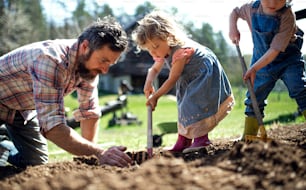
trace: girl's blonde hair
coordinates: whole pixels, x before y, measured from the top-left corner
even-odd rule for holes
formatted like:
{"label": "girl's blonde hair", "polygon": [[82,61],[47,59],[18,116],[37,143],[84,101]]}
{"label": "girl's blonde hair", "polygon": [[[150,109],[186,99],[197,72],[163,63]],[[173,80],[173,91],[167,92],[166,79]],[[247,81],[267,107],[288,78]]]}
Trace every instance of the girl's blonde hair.
{"label": "girl's blonde hair", "polygon": [[171,18],[171,16],[162,11],[154,10],[154,11],[148,14],[142,19],[137,23],[139,24],[137,27],[133,32],[132,35],[133,40],[137,43],[138,48],[143,49],[145,48],[143,47],[146,43],[154,38],[158,38],[162,40],[166,40],[167,41],[169,46],[171,47],[179,45],[183,45],[185,40],[186,36],[183,31],[183,30],[175,20]]}

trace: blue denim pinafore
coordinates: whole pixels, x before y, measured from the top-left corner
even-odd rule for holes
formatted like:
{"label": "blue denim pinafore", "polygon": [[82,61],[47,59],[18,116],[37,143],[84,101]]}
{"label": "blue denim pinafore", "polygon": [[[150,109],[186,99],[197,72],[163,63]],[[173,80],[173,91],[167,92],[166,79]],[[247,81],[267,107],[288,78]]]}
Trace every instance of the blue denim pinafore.
{"label": "blue denim pinafore", "polygon": [[[186,128],[190,125],[216,114],[220,106],[232,93],[231,85],[219,61],[214,53],[209,48],[193,42],[191,47],[195,48],[195,51],[189,62],[185,65],[184,69],[176,84],[176,92],[178,111],[178,119],[180,124]],[[170,55],[164,60],[169,69],[171,68],[172,58],[173,55],[176,50],[182,47],[173,47]]]}

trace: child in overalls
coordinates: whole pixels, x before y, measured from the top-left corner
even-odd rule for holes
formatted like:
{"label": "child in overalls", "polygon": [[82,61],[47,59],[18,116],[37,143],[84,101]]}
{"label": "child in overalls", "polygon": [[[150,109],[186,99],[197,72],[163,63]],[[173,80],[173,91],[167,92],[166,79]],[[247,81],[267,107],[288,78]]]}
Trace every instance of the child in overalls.
{"label": "child in overalls", "polygon": [[[253,86],[260,110],[263,116],[267,97],[274,87],[278,79],[282,80],[288,89],[289,96],[295,100],[304,117],[306,117],[306,89],[305,62],[302,56],[301,49],[303,41],[302,37],[303,33],[296,25],[295,15],[291,8],[291,1],[281,0],[258,0],[243,4],[240,8],[236,7],[232,12],[230,16],[230,29],[229,36],[234,44],[238,44],[240,39],[240,33],[237,27],[238,17],[246,21],[252,33],[253,45],[253,54],[250,67],[244,76],[244,80],[250,79]],[[245,112],[246,115],[244,132],[242,138],[243,141],[245,135],[256,135],[259,127],[253,110],[249,92],[247,91],[245,103],[246,107]]]}

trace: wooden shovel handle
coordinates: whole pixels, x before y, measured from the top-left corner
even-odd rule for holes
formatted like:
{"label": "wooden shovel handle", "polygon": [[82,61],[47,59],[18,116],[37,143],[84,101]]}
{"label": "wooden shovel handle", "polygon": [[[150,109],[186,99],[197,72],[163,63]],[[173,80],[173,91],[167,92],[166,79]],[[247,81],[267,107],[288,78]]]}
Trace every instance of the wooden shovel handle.
{"label": "wooden shovel handle", "polygon": [[[258,122],[259,126],[263,126],[263,119],[260,111],[259,108],[258,104],[253,87],[252,87],[250,79],[247,79],[246,83],[247,85],[248,90],[250,94],[252,104],[255,115]],[[247,71],[247,67],[243,55],[242,57],[241,51],[239,45],[236,45],[236,47],[240,61],[242,67],[243,73],[244,76],[246,72]]]}

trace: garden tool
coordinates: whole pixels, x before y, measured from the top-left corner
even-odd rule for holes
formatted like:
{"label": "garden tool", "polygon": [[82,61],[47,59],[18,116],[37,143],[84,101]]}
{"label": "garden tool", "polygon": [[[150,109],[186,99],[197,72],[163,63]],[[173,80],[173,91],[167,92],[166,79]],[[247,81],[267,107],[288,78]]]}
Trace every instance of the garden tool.
{"label": "garden tool", "polygon": [[147,106],[147,114],[148,112],[147,119],[148,123],[147,124],[147,146],[148,158],[152,158],[153,154],[153,144],[152,127],[152,110],[151,106]]}
{"label": "garden tool", "polygon": [[[252,86],[251,81],[249,78],[246,82],[248,90],[250,94],[252,104],[255,115],[256,118],[259,126],[260,136],[249,135],[245,135],[245,141],[248,142],[257,140],[261,140],[265,142],[271,141],[271,139],[267,137],[267,134],[265,128],[263,124],[263,119],[261,113],[259,109],[258,103],[256,98],[255,93]],[[243,72],[243,76],[246,73],[247,69],[247,67],[244,58],[241,53],[239,45],[237,43],[236,47],[237,51],[241,64]]]}

